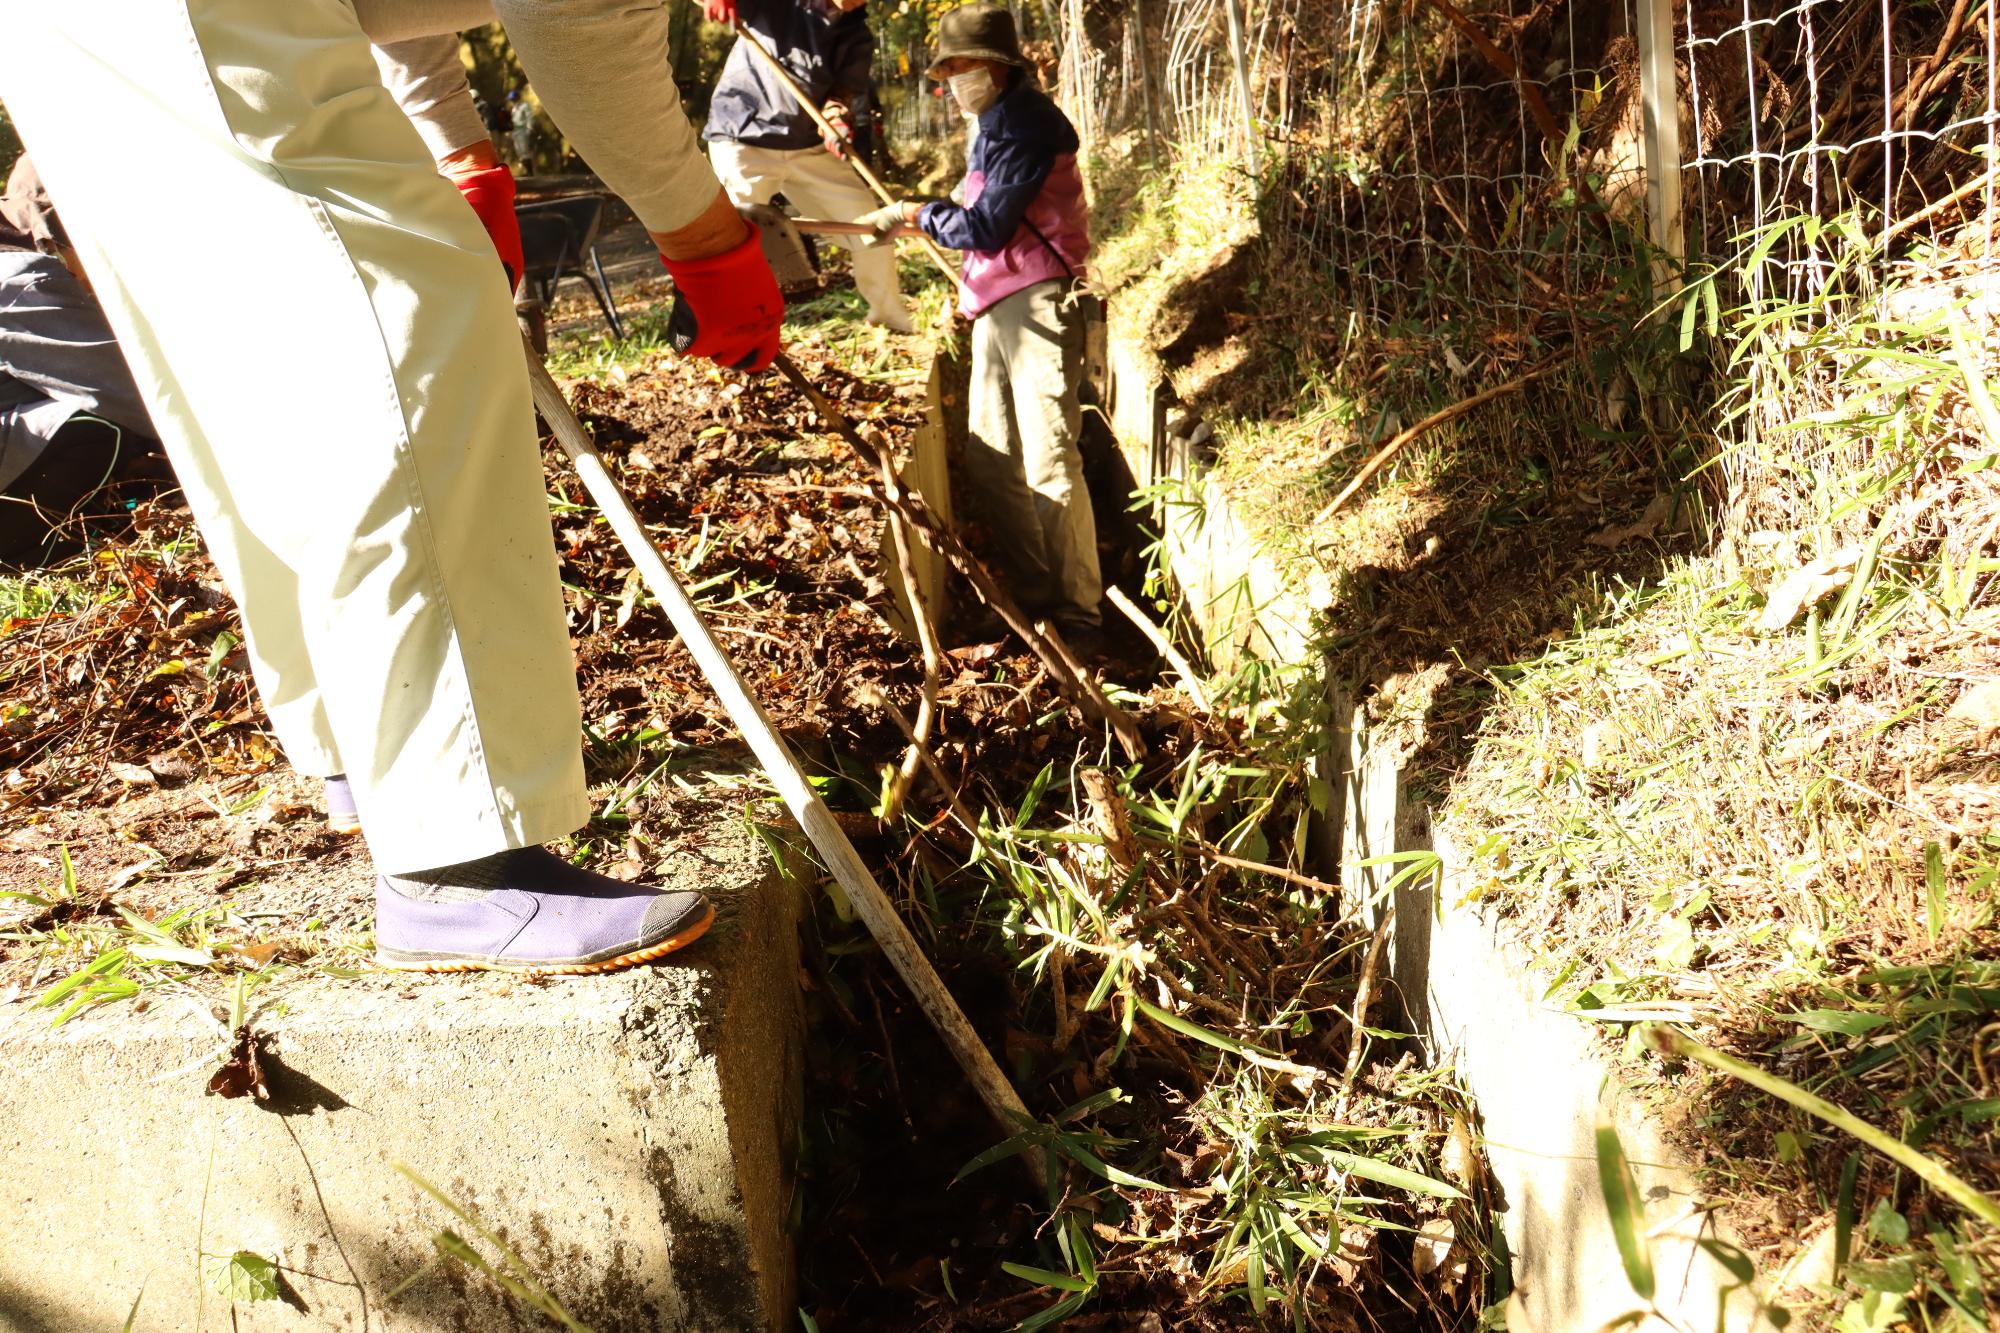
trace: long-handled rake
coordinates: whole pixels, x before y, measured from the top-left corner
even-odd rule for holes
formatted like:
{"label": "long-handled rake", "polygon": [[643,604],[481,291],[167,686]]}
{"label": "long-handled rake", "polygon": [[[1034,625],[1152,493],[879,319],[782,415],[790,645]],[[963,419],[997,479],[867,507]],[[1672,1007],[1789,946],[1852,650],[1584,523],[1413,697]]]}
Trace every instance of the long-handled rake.
{"label": "long-handled rake", "polygon": [[[739,41],[745,43],[766,65],[827,138],[843,139],[803,87],[775,54],[770,50],[739,20],[732,24]],[[840,155],[884,205],[898,202],[874,172],[853,151]],[[920,245],[941,271],[958,287],[963,286],[960,273],[940,246],[928,236],[920,236]]]}
{"label": "long-handled rake", "polygon": [[[842,829],[811,786],[794,755],[747,686],[605,466],[595,446],[539,357],[529,348],[528,361],[533,399],[592,497],[638,569],[783,800],[988,1107],[1008,1134],[1017,1133],[1033,1119]],[[1046,1177],[1039,1151],[1024,1154],[1038,1187]],[[814,405],[823,413],[832,410],[821,397]]]}

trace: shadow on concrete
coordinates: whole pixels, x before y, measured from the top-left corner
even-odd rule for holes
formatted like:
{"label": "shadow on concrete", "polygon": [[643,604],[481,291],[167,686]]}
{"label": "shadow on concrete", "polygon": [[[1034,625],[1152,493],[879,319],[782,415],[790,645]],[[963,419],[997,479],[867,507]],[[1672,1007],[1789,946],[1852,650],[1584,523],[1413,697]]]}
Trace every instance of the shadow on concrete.
{"label": "shadow on concrete", "polygon": [[269,1049],[259,1049],[259,1063],[269,1095],[268,1099],[257,1104],[259,1109],[283,1117],[309,1115],[315,1111],[337,1112],[352,1107],[351,1103],[307,1074],[287,1065],[281,1054]]}
{"label": "shadow on concrete", "polygon": [[42,1295],[30,1296],[24,1288],[4,1277],[0,1277],[0,1327],[12,1333],[71,1333],[94,1326],[93,1319],[65,1304]]}

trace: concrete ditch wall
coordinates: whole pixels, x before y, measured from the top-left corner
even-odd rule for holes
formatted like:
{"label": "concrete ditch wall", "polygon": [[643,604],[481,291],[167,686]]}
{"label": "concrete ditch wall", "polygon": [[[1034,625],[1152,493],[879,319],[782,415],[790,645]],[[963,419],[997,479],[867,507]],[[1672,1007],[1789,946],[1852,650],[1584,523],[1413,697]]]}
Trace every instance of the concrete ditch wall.
{"label": "concrete ditch wall", "polygon": [[[1600,1115],[1617,1126],[1646,1203],[1662,1308],[1692,1329],[1735,1328],[1752,1327],[1755,1302],[1697,1242],[1716,1233],[1693,1176],[1669,1148],[1660,1126],[1599,1056],[1592,1028],[1545,999],[1551,979],[1535,974],[1528,949],[1491,910],[1472,905],[1465,858],[1430,823],[1429,811],[1405,798],[1397,750],[1373,743],[1366,714],[1342,687],[1338,662],[1320,660],[1335,723],[1324,765],[1342,801],[1324,839],[1353,900],[1375,899],[1398,867],[1361,865],[1370,858],[1419,849],[1435,850],[1444,865],[1439,880],[1398,889],[1391,959],[1407,1020],[1435,1062],[1452,1064],[1475,1103],[1513,1267],[1514,1293],[1507,1304],[1509,1333],[1593,1333],[1638,1304],[1624,1275],[1603,1198],[1593,1142]],[[1156,360],[1114,329],[1110,417],[1134,476],[1147,483],[1171,476],[1186,481],[1202,503],[1160,515],[1171,568],[1217,668],[1227,669],[1247,652],[1289,664],[1319,653],[1313,626],[1333,600],[1324,581],[1297,586],[1270,564],[1221,491],[1165,434],[1170,393]]]}
{"label": "concrete ditch wall", "polygon": [[[387,1293],[434,1258],[434,1233],[473,1234],[393,1169],[401,1161],[500,1233],[572,1315],[598,1330],[774,1330],[793,1326],[790,1165],[801,1095],[795,891],[745,831],[725,826],[668,876],[715,895],[721,918],[705,939],[662,964],[599,978],[526,979],[385,974],[294,981],[255,1023],[272,1036],[269,1105],[204,1095],[222,1040],[209,1000],[177,995],[104,1007],[51,1030],[46,1011],[9,1010],[0,1021],[9,1070],[0,1084],[0,1328],[29,1333],[120,1328],[137,1298],[136,1330],[257,1329],[490,1330],[543,1325],[486,1278],[454,1263],[424,1274],[393,1302]],[[199,1255],[249,1250],[280,1264],[287,1299],[233,1307],[207,1288]]]}

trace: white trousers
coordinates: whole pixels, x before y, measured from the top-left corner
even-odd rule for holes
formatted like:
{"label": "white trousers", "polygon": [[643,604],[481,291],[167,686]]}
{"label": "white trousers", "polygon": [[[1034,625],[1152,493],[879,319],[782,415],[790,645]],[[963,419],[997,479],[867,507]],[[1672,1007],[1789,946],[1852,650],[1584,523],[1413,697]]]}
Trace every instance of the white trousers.
{"label": "white trousers", "polygon": [[1097,626],[1102,589],[1094,516],[1082,465],[1080,390],[1084,358],[1085,320],[1060,281],[1044,281],[1016,292],[993,304],[973,321],[967,468],[977,515],[993,530],[1013,594],[1023,608],[1073,626]]}
{"label": "white trousers", "polygon": [[[739,208],[768,202],[782,192],[804,216],[849,222],[881,205],[862,182],[852,167],[819,147],[795,150],[777,149],[718,139],[709,145],[710,162],[732,200]],[[909,317],[899,290],[894,246],[868,246],[856,237],[820,237],[820,241],[834,240],[850,249],[856,289],[867,302],[869,315],[894,321]]]}
{"label": "white trousers", "polygon": [[306,774],[348,773],[377,863],[390,872],[429,868],[563,835],[587,818],[577,695],[519,338],[504,278],[482,229],[384,88],[352,6],[336,0],[68,0],[12,10],[0,52],[0,94],[62,211],[215,558],[241,605],[256,679],[288,757]]}

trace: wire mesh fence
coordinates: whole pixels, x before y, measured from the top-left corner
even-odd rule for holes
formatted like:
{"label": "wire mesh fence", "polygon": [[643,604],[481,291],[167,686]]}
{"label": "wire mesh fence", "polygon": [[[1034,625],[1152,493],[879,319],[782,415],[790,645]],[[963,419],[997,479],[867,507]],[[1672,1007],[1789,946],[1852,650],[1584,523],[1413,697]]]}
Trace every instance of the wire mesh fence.
{"label": "wire mesh fence", "polygon": [[[1440,0],[1055,0],[1037,12],[1054,49],[1059,92],[1090,147],[1129,134],[1182,168],[1222,163],[1257,175],[1267,235],[1279,231],[1361,319],[1380,326],[1461,322],[1485,337],[1555,336],[1575,309],[1611,292],[1641,293],[1648,230],[1639,1],[1497,0],[1460,7]],[[1874,263],[1891,263],[1897,247],[1991,213],[1996,122],[1994,21],[1987,0],[1915,5],[1879,0],[1698,1],[1673,6],[1671,62],[1686,196],[1686,260],[1697,266],[1740,256],[1786,217],[1851,215],[1878,244]],[[1744,282],[1754,296],[1773,284],[1808,292],[1827,260],[1803,231],[1766,249]]]}
{"label": "wire mesh fence", "polygon": [[[1882,245],[1878,261],[1893,262],[1897,238],[1940,239],[1957,222],[1980,216],[1983,254],[1990,235],[1995,137],[1994,31],[1990,4],[1893,5],[1883,0],[1802,0],[1772,7],[1746,3],[1739,8],[1696,8],[1677,31],[1687,151],[1684,164],[1695,189],[1689,244],[1700,255],[1721,257],[1787,217],[1850,214]],[[1793,296],[1809,295],[1826,279],[1827,257],[1803,234],[1774,246],[1744,277],[1756,296],[1774,283]]]}

